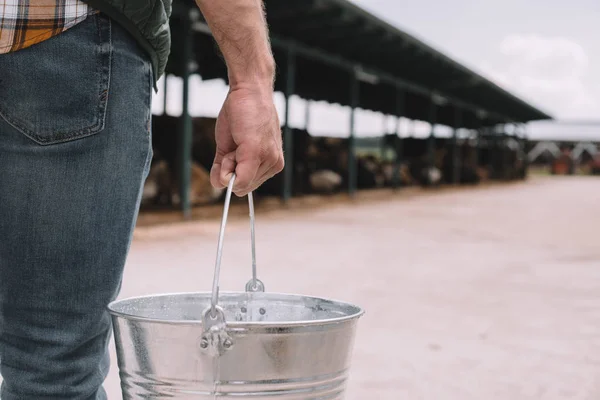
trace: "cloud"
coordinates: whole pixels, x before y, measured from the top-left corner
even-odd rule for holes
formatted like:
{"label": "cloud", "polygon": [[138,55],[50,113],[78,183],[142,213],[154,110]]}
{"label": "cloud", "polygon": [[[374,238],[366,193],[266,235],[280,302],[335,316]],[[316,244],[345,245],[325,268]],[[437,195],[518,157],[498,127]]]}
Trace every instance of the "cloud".
{"label": "cloud", "polygon": [[489,77],[497,83],[527,100],[548,111],[558,118],[588,118],[593,115],[597,115],[600,110],[600,99],[586,87],[586,79],[590,69],[590,62],[585,50],[580,44],[563,37],[546,37],[538,35],[508,35],[500,44],[495,62],[489,61],[482,63],[482,68]]}

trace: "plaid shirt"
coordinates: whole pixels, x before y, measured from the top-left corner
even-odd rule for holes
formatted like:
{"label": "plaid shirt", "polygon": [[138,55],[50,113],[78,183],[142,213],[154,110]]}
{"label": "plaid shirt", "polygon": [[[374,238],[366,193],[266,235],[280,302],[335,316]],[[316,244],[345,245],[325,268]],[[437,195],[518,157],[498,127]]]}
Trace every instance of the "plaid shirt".
{"label": "plaid shirt", "polygon": [[65,31],[86,19],[88,15],[96,13],[93,9],[79,0],[0,0],[0,54],[16,51],[44,41]]}

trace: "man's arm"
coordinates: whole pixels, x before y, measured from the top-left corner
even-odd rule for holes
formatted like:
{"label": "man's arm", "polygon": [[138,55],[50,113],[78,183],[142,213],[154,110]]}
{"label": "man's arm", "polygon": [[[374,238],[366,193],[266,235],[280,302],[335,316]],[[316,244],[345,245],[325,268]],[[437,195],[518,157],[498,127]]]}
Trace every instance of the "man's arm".
{"label": "man's arm", "polygon": [[262,0],[196,0],[224,57],[228,70],[230,91],[217,120],[216,134],[217,150],[211,174],[211,183],[216,187],[223,187],[227,185],[233,172],[238,175],[233,190],[239,196],[245,195],[282,170],[284,166],[281,132],[278,116],[273,100],[273,89],[275,70],[275,64],[271,50]]}
{"label": "man's arm", "polygon": [[235,88],[242,84],[263,85],[268,88],[272,86],[274,77],[275,65],[271,51],[264,12],[262,0],[196,0],[224,57],[228,68],[230,85]]}

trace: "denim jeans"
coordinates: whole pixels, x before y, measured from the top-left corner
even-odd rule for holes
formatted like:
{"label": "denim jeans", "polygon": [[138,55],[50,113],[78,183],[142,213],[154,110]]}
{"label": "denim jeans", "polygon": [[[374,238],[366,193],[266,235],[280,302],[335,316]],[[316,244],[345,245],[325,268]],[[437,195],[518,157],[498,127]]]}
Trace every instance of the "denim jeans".
{"label": "denim jeans", "polygon": [[153,79],[150,59],[126,31],[103,15],[94,15],[60,35],[25,49],[0,56],[0,370],[3,380],[0,396],[2,400],[107,399],[102,385],[109,368],[108,343],[113,332],[107,306],[118,294],[140,202],[142,190],[152,156],[151,139],[151,102]]}

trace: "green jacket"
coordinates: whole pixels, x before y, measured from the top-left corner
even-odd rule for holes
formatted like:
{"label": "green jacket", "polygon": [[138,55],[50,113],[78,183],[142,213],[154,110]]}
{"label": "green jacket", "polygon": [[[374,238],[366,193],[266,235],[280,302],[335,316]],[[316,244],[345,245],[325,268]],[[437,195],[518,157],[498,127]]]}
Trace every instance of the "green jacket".
{"label": "green jacket", "polygon": [[171,42],[171,34],[169,25],[172,9],[172,0],[83,0],[92,7],[104,13],[120,24],[131,33],[140,44],[149,53],[153,66],[155,91],[157,81],[164,72],[170,52]]}

